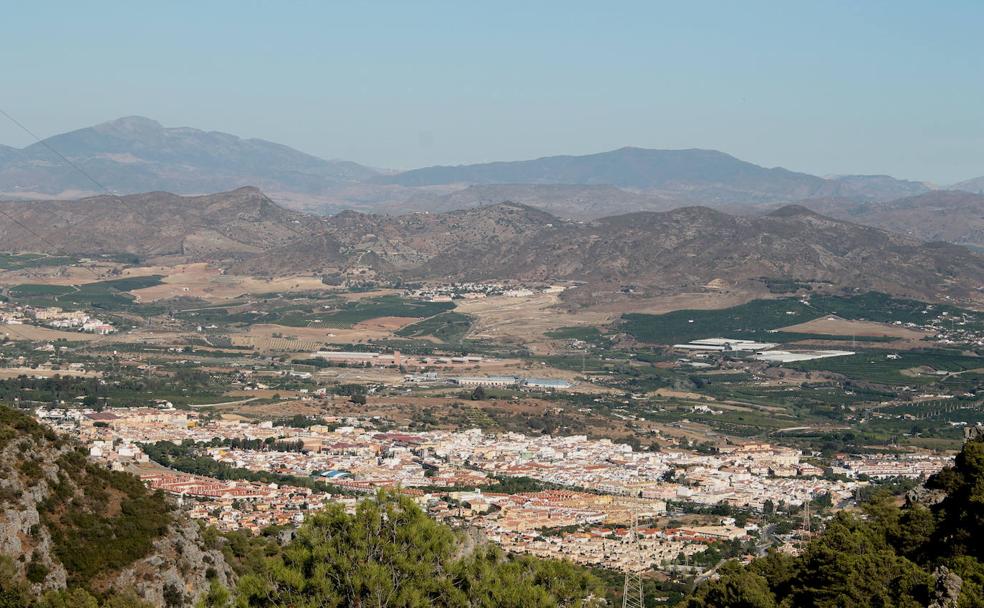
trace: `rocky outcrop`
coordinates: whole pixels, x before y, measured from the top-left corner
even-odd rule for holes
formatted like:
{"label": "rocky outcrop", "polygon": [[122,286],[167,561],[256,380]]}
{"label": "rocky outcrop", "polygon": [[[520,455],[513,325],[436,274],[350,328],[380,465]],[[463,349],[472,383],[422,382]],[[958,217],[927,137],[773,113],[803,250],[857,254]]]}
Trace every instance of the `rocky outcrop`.
{"label": "rocky outcrop", "polygon": [[[0,558],[12,565],[16,576],[23,579],[35,596],[72,586],[85,588],[98,594],[131,592],[155,606],[181,607],[194,605],[213,580],[229,588],[234,584],[235,573],[225,560],[217,541],[207,543],[198,524],[176,513],[165,496],[148,492],[133,476],[108,471],[89,461],[74,440],[60,437],[25,414],[0,406]],[[79,523],[111,529],[110,542],[129,548],[108,561],[99,554],[109,552],[104,545],[80,543],[74,527]],[[139,510],[142,520],[134,519],[133,510]],[[90,519],[74,519],[81,513]]]}
{"label": "rocky outcrop", "polygon": [[962,584],[962,579],[957,575],[945,566],[940,566],[934,571],[935,585],[928,608],[957,608],[959,604],[959,600]]}

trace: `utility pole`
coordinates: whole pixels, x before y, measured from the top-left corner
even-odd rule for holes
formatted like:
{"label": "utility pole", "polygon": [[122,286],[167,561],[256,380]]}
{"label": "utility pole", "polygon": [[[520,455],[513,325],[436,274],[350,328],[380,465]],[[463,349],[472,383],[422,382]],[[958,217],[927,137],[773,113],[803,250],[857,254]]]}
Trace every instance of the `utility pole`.
{"label": "utility pole", "polygon": [[629,534],[630,551],[635,559],[627,560],[630,570],[626,571],[623,589],[623,608],[645,608],[643,585],[641,573],[631,570],[632,563],[636,562],[641,569],[643,562],[643,554],[638,536],[638,516],[633,513],[632,524]]}

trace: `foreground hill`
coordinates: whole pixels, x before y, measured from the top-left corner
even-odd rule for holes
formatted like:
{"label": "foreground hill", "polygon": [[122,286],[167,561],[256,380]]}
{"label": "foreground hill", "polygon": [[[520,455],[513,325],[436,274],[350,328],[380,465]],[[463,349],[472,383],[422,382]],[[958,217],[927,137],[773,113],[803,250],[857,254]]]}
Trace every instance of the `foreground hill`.
{"label": "foreground hill", "polygon": [[86,594],[104,597],[135,595],[154,605],[189,606],[209,587],[209,577],[221,584],[232,584],[233,574],[220,551],[206,547],[197,525],[175,514],[163,495],[150,493],[136,477],[108,470],[88,462],[85,450],[70,439],[59,437],[34,421],[31,417],[0,405],[0,606],[37,605],[17,598],[36,598],[46,593],[56,594],[70,588],[76,595],[52,606],[75,605]]}
{"label": "foreground hill", "polygon": [[7,147],[0,148],[0,192],[27,198],[68,193],[98,192],[99,188],[77,170],[52,153],[51,148],[65,156],[110,190],[121,193],[134,193],[161,190],[191,194],[222,191],[245,186],[255,186],[271,192],[321,193],[337,185],[369,178],[377,172],[352,162],[327,161],[272,142],[258,139],[244,139],[225,133],[187,128],[167,128],[148,118],[132,116],[58,135],[19,150]]}
{"label": "foreground hill", "polygon": [[230,192],[198,197],[183,197],[168,193],[156,192],[119,197],[101,196],[74,201],[0,202],[0,211],[5,221],[0,222],[0,241],[4,250],[80,254],[126,253],[141,256],[182,255],[194,258],[221,258],[258,252],[287,243],[309,233],[316,219],[279,207],[255,188],[244,188]]}
{"label": "foreground hill", "polygon": [[821,216],[801,207],[786,207],[763,217],[739,217],[702,207],[683,208],[665,212],[642,212],[599,219],[588,223],[564,221],[541,210],[513,203],[440,214],[414,214],[392,217],[347,212],[326,220],[326,232],[242,261],[235,271],[274,275],[300,270],[323,271],[358,263],[384,275],[423,279],[448,278],[459,280],[516,279],[532,281],[571,280],[590,284],[583,291],[603,295],[630,286],[642,293],[665,294],[704,290],[709,284],[734,289],[754,289],[764,277],[828,283],[839,289],[862,289],[921,298],[980,298],[977,289],[984,282],[984,258],[960,247],[938,243],[928,244],[875,229]]}
{"label": "foreground hill", "polygon": [[702,203],[747,203],[799,200],[813,197],[841,195],[855,198],[879,200],[924,192],[929,189],[923,184],[898,180],[885,176],[851,176],[828,179],[778,168],[765,168],[718,151],[698,149],[678,150],[659,150],[627,147],[608,152],[581,156],[554,156],[524,161],[498,162],[472,165],[431,167],[373,178],[375,182],[408,186],[431,186],[453,184],[552,184],[609,185],[655,193],[674,200]]}
{"label": "foreground hill", "polygon": [[841,198],[807,201],[803,204],[821,213],[851,221],[873,226],[926,241],[945,241],[984,249],[984,196],[955,190],[941,190],[887,202],[873,203],[859,203]]}

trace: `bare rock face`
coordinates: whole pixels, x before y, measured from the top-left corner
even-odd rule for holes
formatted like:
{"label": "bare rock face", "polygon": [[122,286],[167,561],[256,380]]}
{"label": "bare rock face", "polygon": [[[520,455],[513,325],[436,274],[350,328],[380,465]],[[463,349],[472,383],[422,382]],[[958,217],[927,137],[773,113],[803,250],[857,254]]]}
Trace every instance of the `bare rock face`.
{"label": "bare rock face", "polygon": [[911,505],[918,504],[922,505],[926,507],[930,507],[942,501],[947,494],[941,490],[935,490],[927,488],[922,484],[906,492],[905,497],[907,504]]}
{"label": "bare rock face", "polygon": [[177,606],[194,605],[203,593],[208,590],[211,577],[227,588],[233,585],[235,575],[218,549],[205,547],[197,523],[182,519],[171,527],[167,535],[157,541],[150,555],[134,563],[116,576],[112,585],[120,590],[131,589],[140,597],[156,606]]}
{"label": "bare rock face", "polygon": [[944,566],[940,566],[933,572],[936,579],[935,587],[928,608],[957,608],[959,603],[959,598],[962,585],[962,579],[957,575]]}
{"label": "bare rock face", "polygon": [[971,441],[980,440],[984,439],[984,425],[979,425],[979,424],[972,427],[964,427],[964,437],[966,441]]}

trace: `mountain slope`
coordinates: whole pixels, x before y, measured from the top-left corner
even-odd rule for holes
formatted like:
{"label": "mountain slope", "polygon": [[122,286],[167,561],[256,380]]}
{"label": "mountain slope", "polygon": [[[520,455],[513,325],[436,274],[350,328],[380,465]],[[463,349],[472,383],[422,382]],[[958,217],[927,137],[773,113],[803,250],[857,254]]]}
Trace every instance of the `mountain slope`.
{"label": "mountain slope", "polygon": [[802,202],[809,208],[828,215],[910,236],[923,241],[942,241],[984,248],[984,196],[953,190],[939,190],[912,197],[908,197],[888,202],[861,204],[847,199],[830,199]]}
{"label": "mountain slope", "polygon": [[[472,280],[517,279],[532,281],[573,280],[589,283],[582,291],[603,298],[627,284],[649,294],[666,294],[702,290],[711,282],[734,289],[754,289],[764,276],[828,282],[838,289],[862,289],[936,300],[945,296],[980,299],[979,285],[984,284],[984,258],[959,247],[939,243],[927,244],[872,228],[820,216],[802,207],[787,207],[763,217],[738,217],[701,207],[621,215],[584,223],[566,221],[525,205],[510,203],[443,214],[417,214],[389,217],[348,212],[327,220],[325,233],[247,259],[234,267],[237,272],[281,274],[302,268],[319,271],[360,263],[382,274],[407,278]],[[333,255],[323,259],[319,246],[329,240]]]}
{"label": "mountain slope", "polygon": [[[367,273],[389,279],[568,281],[586,282],[586,288],[574,291],[598,301],[631,286],[636,293],[656,295],[719,289],[761,293],[764,277],[820,282],[838,290],[861,289],[932,300],[949,297],[977,303],[984,297],[984,257],[952,244],[932,243],[820,215],[800,206],[787,206],[763,216],[734,216],[705,207],[687,207],[665,212],[646,211],[606,217],[586,222],[565,220],[525,204],[505,203],[443,213],[415,213],[391,216],[346,211],[330,218],[318,218],[280,208],[255,189],[245,189],[202,197],[184,197],[163,193],[64,201],[0,203],[0,213],[15,221],[0,223],[0,241],[6,250],[86,254],[127,252],[141,257],[173,256],[181,260],[213,260],[234,273],[284,276],[302,273]],[[31,227],[46,238],[40,240],[22,226]],[[911,203],[918,212],[926,205]]]}
{"label": "mountain slope", "polygon": [[554,184],[609,185],[655,193],[676,202],[687,201],[703,204],[740,202],[745,204],[774,201],[790,201],[819,196],[843,195],[864,199],[880,200],[926,191],[925,185],[882,176],[850,176],[828,179],[778,168],[765,168],[718,151],[698,149],[676,150],[658,150],[627,147],[608,152],[581,156],[554,156],[525,161],[499,162],[472,165],[431,167],[373,178],[376,183],[415,187],[455,184]]}
{"label": "mountain slope", "polygon": [[700,183],[739,186],[764,191],[801,189],[808,194],[824,182],[821,178],[780,169],[766,169],[714,150],[655,150],[627,147],[614,151],[582,156],[554,156],[525,161],[499,162],[451,167],[443,166],[418,169],[391,176],[379,176],[375,181],[411,186],[434,185],[452,183],[494,184],[511,183],[555,184],[604,184],[637,188],[656,188]]}
{"label": "mountain slope", "polygon": [[[405,213],[411,211],[443,212],[492,205],[508,201],[536,207],[562,218],[573,219],[593,219],[623,213],[648,210],[666,210],[679,205],[658,195],[633,192],[609,185],[539,184],[487,184],[474,185],[446,194],[432,193],[424,189],[392,209]],[[390,211],[390,209],[380,209],[377,211]]]}
{"label": "mountain slope", "polygon": [[979,194],[984,193],[984,176],[973,178],[953,185],[950,189],[964,191]]}
{"label": "mountain slope", "polygon": [[358,181],[375,175],[376,171],[351,162],[323,160],[282,145],[259,139],[242,139],[233,135],[188,128],[166,128],[153,120],[133,116],[54,136],[19,150],[8,148],[0,151],[0,192],[26,195],[56,195],[66,192],[98,192],[100,188],[53,153],[51,149],[67,157],[107,188],[120,193],[131,193],[161,190],[190,194],[228,190],[244,186],[256,186],[271,192],[321,193],[339,184]]}
{"label": "mountain slope", "polygon": [[198,258],[222,258],[259,252],[310,234],[318,223],[316,219],[279,207],[255,188],[242,188],[236,191],[198,197],[183,197],[168,193],[156,192],[119,197],[101,196],[74,201],[0,202],[0,209],[5,221],[0,223],[0,247],[7,251],[88,254],[125,252],[142,256],[165,255],[183,255]]}

